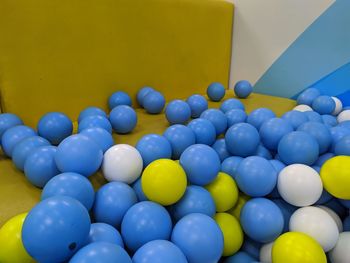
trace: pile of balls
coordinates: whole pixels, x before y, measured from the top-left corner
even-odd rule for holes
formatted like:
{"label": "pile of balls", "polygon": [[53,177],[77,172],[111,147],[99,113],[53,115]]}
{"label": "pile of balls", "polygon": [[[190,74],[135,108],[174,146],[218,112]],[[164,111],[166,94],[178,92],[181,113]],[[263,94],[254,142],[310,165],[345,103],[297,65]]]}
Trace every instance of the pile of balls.
{"label": "pile of balls", "polygon": [[[144,87],[137,93],[137,101],[148,113],[155,114],[162,112],[165,106],[165,116],[170,125],[162,134],[148,134],[139,139],[135,146],[114,143],[111,133],[125,134],[131,132],[137,124],[137,116],[128,93],[118,91],[109,98],[109,116],[101,109],[92,106],[81,112],[78,119],[78,133],[72,135],[73,128],[72,121],[62,113],[48,113],[40,119],[36,131],[26,125],[15,114],[5,113],[0,115],[0,138],[3,151],[32,184],[43,189],[40,202],[28,212],[12,218],[0,229],[0,262],[61,262],[182,263],[240,262],[315,263],[331,262],[336,263],[350,262],[350,109],[342,107],[340,99],[322,95],[316,89],[306,89],[297,99],[298,106],[278,118],[269,108],[259,108],[247,113],[241,100],[231,97],[222,102],[219,109],[208,108],[208,100],[198,93],[184,100],[174,100],[165,105],[164,95],[150,87]],[[211,83],[206,92],[211,101],[221,101],[225,95],[225,87],[219,83]],[[253,86],[247,81],[239,81],[234,89],[237,98],[245,99],[250,95]],[[95,192],[88,178],[100,169],[108,182]]]}

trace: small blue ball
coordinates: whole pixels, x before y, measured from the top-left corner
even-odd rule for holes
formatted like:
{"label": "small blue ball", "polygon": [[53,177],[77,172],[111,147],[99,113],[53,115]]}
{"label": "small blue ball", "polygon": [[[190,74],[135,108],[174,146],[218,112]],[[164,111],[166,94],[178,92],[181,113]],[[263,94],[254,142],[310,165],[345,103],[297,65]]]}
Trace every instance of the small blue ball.
{"label": "small blue ball", "polygon": [[12,157],[12,154],[15,147],[20,141],[28,137],[36,136],[37,135],[35,131],[31,128],[27,126],[23,125],[18,125],[7,129],[3,134],[1,139],[2,141],[2,148],[4,152],[8,157]]}
{"label": "small blue ball", "polygon": [[230,127],[235,124],[245,122],[247,118],[247,114],[243,110],[239,109],[234,109],[227,111],[225,114],[227,118],[228,126],[229,127]]}
{"label": "small blue ball", "polygon": [[137,123],[137,115],[134,109],[129,106],[125,105],[122,105],[114,107],[110,113],[109,119],[115,132],[121,134],[125,134],[131,132],[135,127]]}
{"label": "small blue ball", "polygon": [[221,111],[217,109],[209,109],[205,111],[200,115],[200,118],[206,119],[210,121],[214,126],[216,131],[216,135],[219,135],[225,132],[227,128],[227,118],[225,114]]}
{"label": "small blue ball", "polygon": [[249,81],[245,80],[240,80],[242,81],[239,81],[235,84],[234,89],[235,95],[240,98],[246,98],[252,93],[253,89],[253,88]]}
{"label": "small blue ball", "polygon": [[144,201],[148,201],[148,199],[145,195],[143,191],[141,181],[141,177],[140,177],[133,183],[132,187],[134,190],[137,196],[137,198],[139,202]]}
{"label": "small blue ball", "polygon": [[292,215],[297,209],[297,207],[293,206],[286,202],[282,199],[276,199],[272,200],[280,209],[282,213],[284,220],[284,224],[283,233],[289,231],[289,224],[290,218]]}
{"label": "small blue ball", "polygon": [[273,158],[273,157],[270,151],[261,144],[257,147],[256,153],[255,151],[254,155],[256,156],[259,156],[264,158],[268,160],[274,159]]}
{"label": "small blue ball", "polygon": [[314,88],[309,88],[305,90],[298,96],[297,100],[297,104],[299,105],[303,104],[306,105],[311,106],[314,100],[321,95],[319,90],[318,90]]}
{"label": "small blue ball", "polygon": [[279,118],[272,118],[266,121],[261,125],[259,133],[260,133],[261,141],[266,148],[276,151],[278,146],[278,144],[282,137],[287,134],[293,131],[293,126],[287,121],[283,119]]}
{"label": "small blue ball", "polygon": [[332,127],[330,130],[332,138],[332,142],[330,150],[330,152],[334,152],[335,151],[335,147],[338,141],[339,141],[344,137],[348,135],[350,135],[350,129],[348,129],[345,127],[339,126],[335,126],[337,127]]}
{"label": "small blue ball", "polygon": [[122,91],[118,91],[114,93],[109,97],[108,103],[110,111],[111,110],[120,105],[123,105],[132,106],[132,101],[128,93]]}
{"label": "small blue ball", "polygon": [[223,262],[224,263],[251,263],[255,261],[256,259],[246,252],[242,251],[239,251],[233,255],[224,259]]}
{"label": "small blue ball", "polygon": [[[246,236],[245,237],[245,238],[241,248],[241,250],[247,253],[251,256],[255,258],[259,258],[260,250],[263,244],[259,242],[257,242],[253,240]],[[250,263],[252,263],[251,261]]]}
{"label": "small blue ball", "polygon": [[112,126],[109,120],[105,117],[103,117],[99,115],[91,115],[93,116],[88,116],[81,120],[81,121],[78,125],[78,132],[80,133],[82,130],[90,128],[97,128],[95,127],[101,128],[106,130],[107,132],[112,133]]}
{"label": "small blue ball", "polygon": [[269,109],[265,108],[258,108],[250,113],[247,118],[247,123],[251,124],[252,125],[259,130],[261,126],[264,122],[268,120],[276,117],[275,113]]}
{"label": "small blue ball", "polygon": [[312,106],[313,109],[320,114],[331,114],[334,110],[336,106],[335,101],[331,98],[333,97],[323,95],[318,97],[313,101]]}
{"label": "small blue ball", "polygon": [[106,242],[118,245],[123,248],[124,248],[124,244],[121,236],[118,230],[112,226],[108,224],[102,223],[92,223],[91,226],[89,234],[88,243],[101,242]]}
{"label": "small blue ball", "polygon": [[326,115],[322,115],[322,117],[321,115],[322,121],[325,125],[329,127],[333,127],[337,125],[338,124],[337,120],[335,116],[324,114]]}
{"label": "small blue ball", "polygon": [[205,144],[210,146],[211,145],[215,142],[216,138],[216,132],[215,127],[209,120],[200,118],[198,119],[192,120],[187,126],[194,132],[197,144]]}
{"label": "small blue ball", "polygon": [[84,135],[88,137],[93,141],[99,146],[103,153],[107,151],[108,149],[114,145],[114,140],[112,136],[109,132],[104,129],[97,127],[93,128],[89,128],[82,130],[80,134]]}
{"label": "small blue ball", "polygon": [[184,101],[180,100],[172,100],[166,107],[165,111],[165,115],[167,119],[170,124],[184,124],[190,119],[191,115],[191,109],[189,105]]}
{"label": "small blue ball", "polygon": [[236,176],[236,172],[238,167],[240,163],[243,159],[242,157],[236,156],[232,156],[227,158],[222,162],[221,167],[221,171],[229,175],[230,175],[234,180]]}
{"label": "small blue ball", "polygon": [[198,118],[201,114],[204,111],[208,109],[208,103],[205,97],[201,95],[195,94],[187,98],[186,102],[187,102],[191,109],[191,117],[194,118]]}
{"label": "small blue ball", "polygon": [[207,94],[210,100],[217,102],[221,100],[225,95],[225,88],[221,83],[215,82],[209,85],[207,89]]}
{"label": "small blue ball", "polygon": [[219,139],[217,139],[215,143],[212,146],[212,147],[217,153],[221,161],[222,163],[222,161],[230,156],[230,154],[227,149],[225,139],[223,138]]}
{"label": "small blue ball", "polygon": [[316,166],[322,167],[322,166],[326,161],[334,156],[334,154],[329,152],[328,153],[324,153],[324,154],[319,156],[319,157],[315,163]]}
{"label": "small blue ball", "polygon": [[161,113],[165,105],[165,99],[163,95],[160,92],[154,91],[153,92],[149,92],[144,96],[143,101],[143,106],[148,113],[152,114],[156,114]]}
{"label": "small blue ball", "polygon": [[283,114],[281,118],[286,120],[292,125],[294,129],[296,129],[302,124],[308,121],[308,119],[305,114],[306,113],[302,112],[293,110],[291,111],[289,111],[284,114]]}
{"label": "small blue ball", "polygon": [[222,103],[219,109],[225,113],[231,110],[235,109],[239,109],[244,111],[245,109],[244,105],[243,104],[240,100],[233,98],[229,98],[231,99],[227,99],[223,102]]}
{"label": "small blue ball", "polygon": [[97,116],[95,115],[101,116],[107,118],[107,115],[104,110],[100,109],[102,108],[95,107],[91,106],[93,107],[88,107],[81,111],[78,117],[78,123],[79,123],[85,118],[91,116]]}
{"label": "small blue ball", "polygon": [[335,155],[346,155],[350,156],[350,135],[346,135],[348,136],[345,136],[341,139],[335,144],[335,148],[334,151]]}
{"label": "small blue ball", "polygon": [[137,99],[136,97],[138,103],[142,108],[143,106],[143,101],[145,96],[150,92],[156,91],[151,87],[146,86],[142,88],[138,91],[137,95]]}
{"label": "small blue ball", "polygon": [[324,188],[320,197],[315,204],[316,205],[322,205],[330,201],[333,197],[331,194],[330,195]]}
{"label": "small blue ball", "polygon": [[23,123],[21,119],[16,115],[11,113],[4,113],[0,114],[0,145],[1,143],[1,138],[4,132],[8,129],[15,126],[19,125],[23,125]]}
{"label": "small blue ball", "polygon": [[308,111],[304,112],[304,114],[307,118],[309,121],[316,122],[321,122],[321,123],[323,122],[322,117],[320,114],[314,111]]}

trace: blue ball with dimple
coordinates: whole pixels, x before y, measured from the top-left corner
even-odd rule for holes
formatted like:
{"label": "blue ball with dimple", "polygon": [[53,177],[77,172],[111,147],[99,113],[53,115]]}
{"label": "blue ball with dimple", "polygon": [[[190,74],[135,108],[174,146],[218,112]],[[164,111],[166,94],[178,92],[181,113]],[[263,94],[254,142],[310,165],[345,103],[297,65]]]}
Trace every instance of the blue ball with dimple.
{"label": "blue ball with dimple", "polygon": [[163,134],[164,137],[170,142],[172,150],[172,158],[175,159],[179,159],[184,150],[190,146],[196,143],[196,138],[194,133],[191,128],[188,127],[180,124],[176,124],[167,128]]}
{"label": "blue ball with dimple", "polygon": [[227,118],[228,126],[229,127],[230,127],[235,124],[245,122],[247,118],[247,116],[246,112],[240,109],[234,109],[227,111],[225,114]]}
{"label": "blue ball with dimple", "polygon": [[252,93],[253,89],[253,88],[249,81],[245,80],[241,80],[236,83],[234,87],[234,91],[237,97],[242,98],[246,98]]}
{"label": "blue ball with dimple", "polygon": [[304,114],[307,118],[310,121],[317,122],[321,122],[321,123],[323,122],[322,117],[320,114],[314,111],[305,111]]}
{"label": "blue ball with dimple", "polygon": [[145,96],[150,92],[156,91],[151,87],[146,86],[142,88],[138,91],[136,99],[137,99],[138,104],[142,107],[143,107],[143,101]]}
{"label": "blue ball with dimple", "polygon": [[210,121],[206,119],[198,118],[199,119],[192,120],[187,126],[194,132],[196,140],[196,143],[201,144],[211,145],[215,142],[216,138],[216,132],[215,127]]}
{"label": "blue ball with dimple", "polygon": [[350,129],[348,129],[345,127],[340,126],[336,126],[331,128],[330,131],[332,138],[332,142],[330,150],[330,152],[334,152],[335,151],[335,147],[338,141],[339,141],[344,137],[348,135],[350,135]]}
{"label": "blue ball with dimple", "polygon": [[255,127],[259,130],[261,126],[264,122],[268,120],[276,117],[275,113],[271,110],[266,108],[258,108],[250,113],[247,118],[247,122]]}
{"label": "blue ball with dimple", "polygon": [[296,129],[302,124],[308,121],[308,119],[305,114],[306,113],[302,112],[293,110],[291,111],[289,111],[284,114],[283,114],[281,118],[286,120],[292,125],[294,129]]}
{"label": "blue ball with dimple", "polygon": [[117,133],[121,134],[125,134],[131,132],[135,127],[137,123],[137,115],[134,109],[129,106],[125,105],[122,105],[114,107],[110,113],[109,119],[114,131]]}
{"label": "blue ball with dimple", "polygon": [[204,111],[208,109],[208,103],[205,97],[201,95],[195,94],[187,98],[186,103],[190,106],[191,110],[191,117],[194,118],[198,118],[201,114]]}
{"label": "blue ball with dimple", "polygon": [[226,257],[223,261],[223,263],[251,263],[255,261],[256,259],[246,252],[242,251],[240,251],[229,257]]}
{"label": "blue ball with dimple", "polygon": [[335,144],[334,153],[337,155],[346,155],[350,156],[350,135],[346,135],[348,136],[345,136],[341,139]]}
{"label": "blue ball with dimple", "polygon": [[337,125],[338,123],[336,117],[332,115],[331,115],[326,114],[321,116],[322,120],[323,123],[329,127],[333,127]]}
{"label": "blue ball with dimple", "polygon": [[221,111],[217,109],[208,109],[201,114],[200,118],[206,119],[210,121],[214,126],[216,131],[216,135],[219,135],[225,132],[227,128],[227,118],[225,114]]}
{"label": "blue ball with dimple", "polygon": [[236,156],[230,156],[223,161],[221,165],[221,171],[225,173],[230,175],[234,180],[236,176],[236,172],[238,167],[240,163],[243,159],[242,157]]}
{"label": "blue ball with dimple", "polygon": [[132,106],[132,102],[130,97],[126,92],[120,91],[118,91],[114,93],[109,97],[108,103],[110,111],[111,110],[120,105],[123,105]]}
{"label": "blue ball with dimple", "polygon": [[99,146],[103,153],[107,151],[108,149],[114,145],[114,140],[112,136],[109,132],[104,129],[96,127],[95,128],[91,128],[85,129],[79,133],[88,137],[93,141]]}
{"label": "blue ball with dimple", "polygon": [[225,95],[225,88],[221,83],[215,82],[209,85],[207,89],[207,94],[210,100],[217,102],[221,100]]}
{"label": "blue ball with dimple", "polygon": [[107,113],[106,115],[105,111],[100,108],[92,106],[93,107],[88,107],[81,111],[78,117],[78,123],[79,123],[85,118],[91,116],[97,116],[95,115],[101,116],[107,118]]}
{"label": "blue ball with dimple", "polygon": [[221,161],[222,161],[230,156],[230,154],[227,149],[225,139],[223,138],[219,139],[217,139],[215,143],[212,146],[212,147],[217,153]]}
{"label": "blue ball with dimple", "polygon": [[112,133],[112,126],[109,120],[105,117],[98,115],[90,115],[92,116],[88,116],[82,119],[78,125],[78,132],[80,133],[82,130],[90,128],[94,128],[96,127],[104,129],[110,133]]}
{"label": "blue ball with dimple", "polygon": [[312,108],[317,112],[320,114],[331,114],[334,110],[336,106],[335,102],[332,98],[331,96],[327,96],[323,95],[316,98],[312,103]]}
{"label": "blue ball with dimple", "polygon": [[283,119],[279,118],[271,118],[263,123],[260,128],[259,135],[260,133],[261,141],[264,146],[270,150],[277,150],[278,144],[281,138],[288,133],[293,131],[293,128],[291,124],[287,121]]}
{"label": "blue ball with dimple", "polygon": [[243,104],[240,100],[232,98],[226,100],[221,104],[220,109],[222,111],[225,113],[231,110],[236,109],[240,109],[244,111],[245,109],[244,105]]}
{"label": "blue ball with dimple", "polygon": [[123,248],[124,248],[124,244],[121,236],[118,230],[112,226],[108,224],[104,223],[93,223],[91,225],[88,239],[88,243],[101,242],[106,242],[118,245]]}
{"label": "blue ball with dimple", "polygon": [[141,178],[141,177],[135,181],[132,186],[132,187],[134,190],[137,196],[137,198],[139,202],[144,201],[148,201],[148,199],[145,195],[142,189]]}
{"label": "blue ball with dimple", "polygon": [[318,90],[314,88],[309,88],[305,90],[298,96],[297,100],[297,104],[299,105],[302,104],[311,106],[314,100],[321,95],[319,90]]}
{"label": "blue ball with dimple", "polygon": [[155,160],[164,158],[169,159],[171,158],[172,154],[172,150],[170,142],[163,136],[155,134],[149,134],[144,136],[136,143],[136,148],[142,156],[144,168],[149,164]]}
{"label": "blue ball with dimple", "polygon": [[8,129],[14,126],[21,125],[23,125],[23,123],[21,119],[16,115],[11,113],[4,113],[0,114],[0,145],[1,143],[1,138],[4,132]]}
{"label": "blue ball with dimple", "polygon": [[154,91],[150,92],[149,92],[143,97],[143,101],[142,104],[146,111],[151,114],[156,114],[161,113],[165,105],[165,99],[163,95],[160,92]]}
{"label": "blue ball with dimple", "polygon": [[190,119],[191,115],[191,109],[189,105],[184,101],[180,100],[172,100],[166,107],[165,111],[165,115],[167,119],[170,124],[184,124]]}
{"label": "blue ball with dimple", "polygon": [[10,128],[6,130],[3,134],[1,139],[2,141],[2,148],[6,156],[12,157],[12,154],[15,147],[20,141],[28,137],[36,136],[37,135],[35,131],[31,128],[27,126],[23,125],[18,125]]}

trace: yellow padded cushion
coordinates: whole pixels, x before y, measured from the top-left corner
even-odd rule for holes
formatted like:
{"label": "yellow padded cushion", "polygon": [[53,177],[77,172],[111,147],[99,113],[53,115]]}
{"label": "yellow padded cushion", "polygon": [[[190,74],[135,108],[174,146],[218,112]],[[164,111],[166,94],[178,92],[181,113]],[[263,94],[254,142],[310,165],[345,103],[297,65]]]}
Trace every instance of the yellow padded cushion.
{"label": "yellow padded cushion", "polygon": [[49,111],[63,111],[75,120],[82,108],[93,105],[107,109],[107,97],[116,90],[126,90],[134,98],[138,89],[145,85],[150,85],[163,92],[167,100],[179,97],[185,97],[195,92],[202,93],[210,82],[218,81],[228,86],[233,10],[233,3],[222,0],[72,0],[0,0],[1,11],[0,20],[0,82],[2,111],[17,113],[30,125],[35,125],[40,116]]}

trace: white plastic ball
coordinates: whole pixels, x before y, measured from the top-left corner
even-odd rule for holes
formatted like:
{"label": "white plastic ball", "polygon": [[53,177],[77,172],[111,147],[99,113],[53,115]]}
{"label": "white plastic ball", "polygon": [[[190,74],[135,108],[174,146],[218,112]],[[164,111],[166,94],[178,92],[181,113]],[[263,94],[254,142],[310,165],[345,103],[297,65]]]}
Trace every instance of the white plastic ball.
{"label": "white plastic ball", "polygon": [[312,237],[321,245],[325,252],[329,251],[336,245],[339,235],[338,227],[333,219],[327,212],[322,209],[317,207],[310,206],[306,207],[300,208],[293,213],[290,219],[289,226],[289,230],[291,231],[304,233]]}
{"label": "white plastic ball", "polygon": [[310,111],[314,111],[313,110],[310,106],[303,104],[301,104],[296,106],[292,109],[294,110],[302,112]]}
{"label": "white plastic ball", "polygon": [[339,123],[346,121],[350,121],[350,110],[345,110],[341,112],[340,112],[338,116],[337,117],[338,124]]}
{"label": "white plastic ball", "polygon": [[341,100],[340,100],[336,97],[332,97],[332,98],[334,101],[336,105],[336,106],[334,110],[332,113],[332,115],[336,115],[335,116],[339,114],[342,110],[343,106]]}
{"label": "white plastic ball", "polygon": [[338,229],[339,232],[343,232],[343,225],[342,221],[338,215],[337,213],[336,213],[331,209],[325,206],[321,205],[318,205],[320,206],[316,206],[322,209],[328,213],[333,219],[337,225]]}
{"label": "white plastic ball", "polygon": [[117,144],[108,149],[105,153],[102,166],[103,176],[109,181],[118,181],[130,184],[137,180],[141,174],[143,166],[143,161],[141,156],[137,149],[132,146],[125,144]]}
{"label": "white plastic ball", "polygon": [[271,263],[272,261],[272,247],[274,243],[274,242],[264,244],[260,249],[260,252],[259,259],[261,263]]}
{"label": "white plastic ball", "polygon": [[329,253],[329,258],[332,263],[346,263],[350,262],[350,232],[341,232],[339,236],[338,240],[335,246]]}
{"label": "white plastic ball", "polygon": [[283,199],[290,204],[301,207],[311,205],[318,201],[322,193],[323,187],[322,182],[318,173],[312,168],[306,165],[302,164],[292,164],[282,169],[278,176],[278,180],[277,185],[278,191]]}

